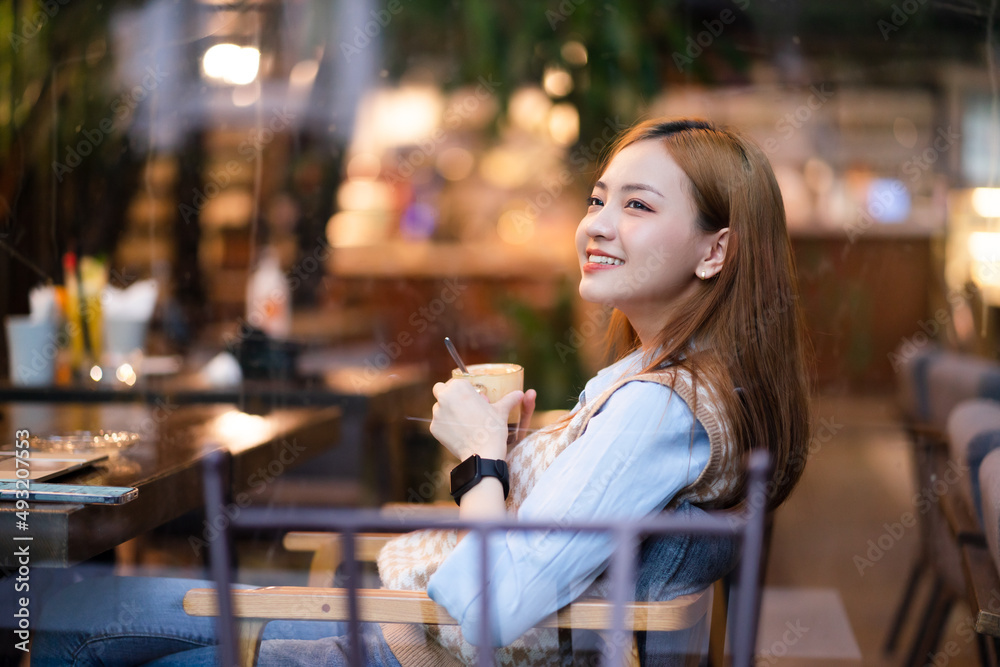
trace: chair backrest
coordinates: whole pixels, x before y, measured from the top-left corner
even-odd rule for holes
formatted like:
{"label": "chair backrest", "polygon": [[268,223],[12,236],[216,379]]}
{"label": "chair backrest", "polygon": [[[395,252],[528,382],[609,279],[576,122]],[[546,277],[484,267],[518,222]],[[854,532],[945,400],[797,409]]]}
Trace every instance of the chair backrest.
{"label": "chair backrest", "polygon": [[[205,497],[209,525],[223,527],[210,545],[210,560],[218,594],[220,657],[223,664],[233,664],[237,643],[232,617],[231,527],[336,531],[344,537],[344,557],[350,616],[349,628],[354,664],[363,664],[356,593],[358,578],[353,543],[354,536],[361,531],[405,531],[432,528],[471,530],[481,534],[513,530],[561,530],[612,533],[617,545],[608,570],[612,601],[615,607],[610,630],[620,636],[625,628],[625,606],[635,592],[649,597],[682,595],[686,587],[698,591],[729,570],[740,550],[739,566],[732,594],[731,653],[734,665],[749,667],[753,661],[760,603],[760,584],[767,500],[766,483],[770,466],[767,453],[759,450],[750,456],[746,501],[739,510],[706,512],[686,505],[684,510],[633,521],[562,523],[503,521],[477,522],[417,518],[403,522],[374,511],[289,508],[245,509],[231,517],[225,515],[224,493],[228,456],[222,449],[206,458]],[[626,656],[622,642],[613,642],[606,664],[620,665]],[[484,613],[489,615],[487,569],[480,572]],[[482,621],[483,636],[475,639],[479,646],[492,646],[489,621]],[[480,665],[492,664],[492,650],[480,651]],[[678,544],[687,550],[686,557],[677,559]],[[651,536],[638,548],[640,535]],[[666,560],[668,552],[676,562]],[[710,539],[691,539],[695,535]]]}
{"label": "chair backrest", "polygon": [[982,494],[982,510],[983,528],[989,552],[999,572],[1000,570],[1000,450],[995,450],[986,455],[981,464],[978,474],[978,479]]}
{"label": "chair backrest", "polygon": [[949,416],[947,429],[950,459],[956,464],[950,471],[959,477],[958,482],[959,488],[969,507],[975,514],[981,526],[983,521],[983,507],[979,473],[983,461],[989,453],[1000,447],[1000,402],[987,399],[972,399],[958,404]]}
{"label": "chair backrest", "polygon": [[900,405],[907,419],[920,423],[926,423],[929,418],[929,406],[927,392],[927,369],[936,357],[943,353],[937,346],[909,347],[904,346],[893,355],[893,366],[897,375],[897,386]]}
{"label": "chair backrest", "polygon": [[927,371],[927,393],[930,424],[941,431],[945,431],[949,415],[958,404],[966,400],[979,397],[1000,399],[1000,364],[991,360],[974,356],[948,352],[936,356],[929,364]]}

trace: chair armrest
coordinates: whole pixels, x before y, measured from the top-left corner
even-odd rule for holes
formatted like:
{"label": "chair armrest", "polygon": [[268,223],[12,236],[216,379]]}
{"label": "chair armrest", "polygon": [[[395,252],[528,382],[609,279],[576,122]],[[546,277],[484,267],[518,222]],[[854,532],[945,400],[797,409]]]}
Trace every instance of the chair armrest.
{"label": "chair armrest", "polygon": [[[257,589],[236,589],[232,591],[235,617],[243,619],[348,621],[348,591],[344,589],[320,589],[297,587],[269,587]],[[415,623],[443,625],[457,625],[456,620],[422,591],[403,591],[379,589],[358,589],[359,620],[363,622]],[[670,631],[690,627],[706,613],[709,605],[711,586],[702,591],[662,602],[630,602],[626,604],[625,630]],[[603,599],[578,599],[541,622],[538,627],[555,627],[600,630],[613,628],[613,603]],[[183,605],[186,612],[194,616],[218,616],[218,599],[215,589],[192,589],[184,596]]]}
{"label": "chair armrest", "polygon": [[986,548],[973,544],[963,544],[961,548],[962,563],[968,590],[968,602],[974,621],[974,628],[978,633],[994,637],[1000,637],[1000,600],[997,596],[997,592],[1000,588],[1000,576],[992,559]]}
{"label": "chair armrest", "polygon": [[942,512],[953,538],[959,543],[970,543],[985,547],[986,539],[983,531],[964,498],[959,494],[955,488],[950,487],[940,498],[940,504]]}

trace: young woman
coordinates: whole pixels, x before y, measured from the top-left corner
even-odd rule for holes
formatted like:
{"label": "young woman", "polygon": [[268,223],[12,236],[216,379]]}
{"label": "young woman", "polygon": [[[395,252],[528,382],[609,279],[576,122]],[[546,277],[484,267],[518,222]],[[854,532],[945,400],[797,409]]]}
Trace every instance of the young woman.
{"label": "young woman", "polygon": [[[463,379],[435,385],[432,434],[467,467],[476,459],[506,462],[510,479],[487,475],[466,486],[459,500],[462,519],[507,517],[555,522],[635,518],[664,510],[691,513],[739,504],[744,489],[746,456],[752,448],[768,448],[775,468],[767,497],[772,508],[783,502],[801,475],[808,435],[806,383],[792,259],[780,193],[768,161],[759,148],[738,133],[696,120],[653,120],[632,128],[616,142],[596,182],[575,239],[582,270],[580,296],[614,309],[610,333],[622,357],[590,380],[566,421],[525,437],[508,452],[505,416],[520,401],[524,424],[534,408],[534,391],[513,393],[491,406]],[[511,531],[490,541],[492,628],[503,665],[551,664],[558,650],[556,631],[532,629],[541,619],[583,594],[605,591],[603,572],[614,547],[609,537],[587,533]],[[479,548],[474,539],[447,531],[419,531],[396,538],[378,556],[379,574],[386,588],[424,589],[460,623],[460,627],[369,626],[366,638],[369,665],[464,664],[475,655],[466,638],[480,636]],[[155,664],[213,664],[214,649],[182,650],[215,643],[211,621],[178,614],[180,596],[195,583],[136,580],[119,586],[106,614],[128,599],[167,601],[168,617],[130,622],[127,632],[103,633],[99,623],[74,624],[64,606],[87,592],[65,591],[66,601],[48,606],[32,655],[41,664],[89,664],[92,655],[117,655],[124,635],[147,633],[145,660],[166,656]],[[643,543],[637,595],[662,599],[701,589],[733,566],[733,547],[728,541],[672,536]],[[346,664],[347,642],[340,629],[326,624],[272,623],[266,632],[258,664]],[[153,654],[161,630],[172,636]]]}

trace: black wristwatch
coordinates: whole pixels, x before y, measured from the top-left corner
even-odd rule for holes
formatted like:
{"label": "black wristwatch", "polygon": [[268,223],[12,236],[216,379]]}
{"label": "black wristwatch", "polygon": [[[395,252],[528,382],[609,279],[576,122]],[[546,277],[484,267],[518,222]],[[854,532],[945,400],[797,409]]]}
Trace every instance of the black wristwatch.
{"label": "black wristwatch", "polygon": [[475,486],[485,477],[495,477],[499,479],[503,487],[504,499],[507,499],[509,492],[509,479],[508,466],[504,460],[484,459],[477,455],[473,455],[451,470],[451,495],[460,506],[460,497]]}

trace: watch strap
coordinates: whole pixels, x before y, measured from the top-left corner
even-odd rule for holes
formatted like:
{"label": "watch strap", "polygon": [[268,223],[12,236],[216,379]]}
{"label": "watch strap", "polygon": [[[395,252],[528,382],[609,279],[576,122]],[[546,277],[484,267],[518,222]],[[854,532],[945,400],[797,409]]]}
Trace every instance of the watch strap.
{"label": "watch strap", "polygon": [[498,478],[501,482],[503,488],[504,500],[508,499],[509,491],[509,471],[506,461],[501,459],[480,459],[480,469],[482,476],[489,476]]}
{"label": "watch strap", "polygon": [[509,494],[509,471],[506,461],[499,459],[484,459],[477,455],[473,455],[454,468],[451,474],[451,494],[458,505],[462,496],[486,477],[495,477],[501,481],[505,501]]}

